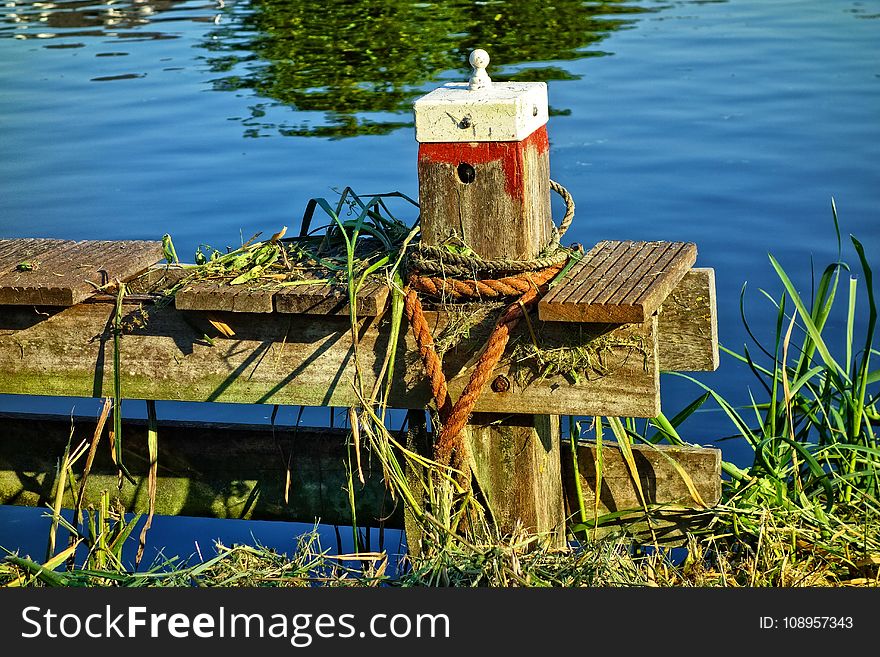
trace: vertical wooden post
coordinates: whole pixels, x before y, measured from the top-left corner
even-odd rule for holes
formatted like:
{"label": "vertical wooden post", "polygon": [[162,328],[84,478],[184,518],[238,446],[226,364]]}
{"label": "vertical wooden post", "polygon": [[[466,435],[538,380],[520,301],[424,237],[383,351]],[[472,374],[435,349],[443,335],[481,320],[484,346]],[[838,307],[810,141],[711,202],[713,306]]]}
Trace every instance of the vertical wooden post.
{"label": "vertical wooden post", "polygon": [[[414,102],[416,137],[420,144],[418,161],[421,238],[426,245],[437,245],[460,239],[483,259],[533,259],[548,244],[552,233],[549,190],[549,147],[546,126],[548,115],[546,83],[493,83],[485,72],[489,59],[485,51],[475,50],[469,58],[475,72],[469,83],[448,83]],[[559,416],[505,415],[474,413],[466,429],[476,481],[486,496],[502,531],[511,531],[518,522],[531,531],[544,534],[557,545],[566,539],[560,458]]]}

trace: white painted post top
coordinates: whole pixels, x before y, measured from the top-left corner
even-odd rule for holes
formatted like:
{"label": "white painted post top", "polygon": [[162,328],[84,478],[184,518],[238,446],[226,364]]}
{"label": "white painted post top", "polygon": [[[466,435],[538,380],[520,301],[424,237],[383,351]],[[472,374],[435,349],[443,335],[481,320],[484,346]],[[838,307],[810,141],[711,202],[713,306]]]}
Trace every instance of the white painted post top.
{"label": "white painted post top", "polygon": [[548,106],[547,85],[543,82],[494,82],[485,71],[490,56],[483,50],[477,49],[468,58],[474,70],[469,82],[448,83],[414,101],[416,140],[421,143],[436,142],[482,142],[521,141],[548,122]]}

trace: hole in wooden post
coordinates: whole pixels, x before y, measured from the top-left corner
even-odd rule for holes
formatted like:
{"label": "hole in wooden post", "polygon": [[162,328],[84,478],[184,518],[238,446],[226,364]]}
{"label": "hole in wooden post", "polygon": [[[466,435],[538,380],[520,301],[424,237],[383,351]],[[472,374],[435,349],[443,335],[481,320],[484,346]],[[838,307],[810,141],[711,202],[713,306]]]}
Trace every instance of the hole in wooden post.
{"label": "hole in wooden post", "polygon": [[458,177],[463,184],[470,184],[475,180],[476,174],[474,167],[467,163],[460,163],[457,168]]}

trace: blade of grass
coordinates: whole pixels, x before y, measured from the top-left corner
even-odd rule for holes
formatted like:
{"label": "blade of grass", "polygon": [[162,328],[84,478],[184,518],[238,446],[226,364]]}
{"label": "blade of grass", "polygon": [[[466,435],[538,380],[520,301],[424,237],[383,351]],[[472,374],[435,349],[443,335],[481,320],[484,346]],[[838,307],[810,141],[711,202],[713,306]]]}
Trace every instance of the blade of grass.
{"label": "blade of grass", "polygon": [[158,461],[158,427],[155,400],[146,400],[147,414],[147,438],[149,462],[148,479],[148,494],[149,502],[147,518],[140,533],[135,562],[135,568],[139,566],[145,550],[147,533],[151,526],[155,510],[157,489]]}
{"label": "blade of grass", "polygon": [[122,333],[123,307],[123,300],[126,293],[126,287],[124,283],[117,281],[118,287],[113,323],[113,364],[114,402],[113,417],[114,431],[113,440],[115,444],[115,461],[119,472],[118,485],[121,489],[123,477],[127,478],[131,484],[136,483],[127,470],[122,459],[122,395],[121,346],[120,342]]}
{"label": "blade of grass", "polygon": [[814,322],[789,277],[774,257],[770,255],[769,257],[772,265],[786,290],[793,301],[809,335],[829,369],[845,380],[849,380],[848,375],[834,359],[831,355],[822,337],[819,329]]}
{"label": "blade of grass", "polygon": [[56,470],[56,484],[54,500],[52,508],[52,521],[49,533],[46,555],[46,561],[50,560],[55,554],[56,537],[58,526],[58,520],[61,515],[61,509],[63,501],[64,490],[66,486],[68,465],[71,449],[71,444],[73,437],[73,426],[71,425],[70,433],[61,459]]}
{"label": "blade of grass", "polygon": [[572,464],[580,520],[583,522],[587,519],[587,515],[585,501],[579,468],[578,449],[578,437],[580,434],[580,427],[573,416],[569,416],[569,436],[571,452]]}

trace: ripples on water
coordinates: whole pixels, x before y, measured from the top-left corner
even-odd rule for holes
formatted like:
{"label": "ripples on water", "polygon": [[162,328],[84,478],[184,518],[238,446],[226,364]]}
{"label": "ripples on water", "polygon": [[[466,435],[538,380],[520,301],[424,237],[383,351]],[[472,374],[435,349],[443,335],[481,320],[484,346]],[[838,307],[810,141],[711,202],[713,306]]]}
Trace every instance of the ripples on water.
{"label": "ripples on water", "polygon": [[[574,192],[579,211],[570,239],[589,245],[601,239],[687,239],[699,244],[699,265],[716,267],[721,341],[734,349],[747,340],[739,318],[738,297],[744,280],[749,282],[747,306],[752,317],[767,316],[757,288],[777,289],[765,254],[776,253],[804,291],[809,289],[810,254],[819,268],[837,255],[828,202],[836,197],[844,229],[863,239],[875,263],[880,249],[877,210],[880,200],[880,1],[738,0],[711,2],[524,2],[442,3],[257,1],[247,2],[0,2],[0,232],[4,237],[155,238],[171,231],[180,254],[194,253],[197,244],[232,245],[254,233],[296,225],[308,199],[350,185],[360,192],[400,191],[416,196],[415,152],[409,107],[413,98],[446,81],[464,79],[466,53],[478,46],[490,50],[494,78],[549,81],[552,176]],[[721,371],[701,377],[727,394],[744,398],[748,375],[723,359]],[[697,393],[680,381],[664,380],[664,408],[675,410]],[[708,416],[697,443],[730,431],[724,420]],[[250,421],[266,420],[262,408],[235,408]],[[167,405],[166,413],[198,415],[200,407]],[[32,404],[66,413],[67,401],[45,400]],[[723,443],[727,458],[737,459],[735,443]],[[21,409],[20,399],[4,398],[2,407]]]}

